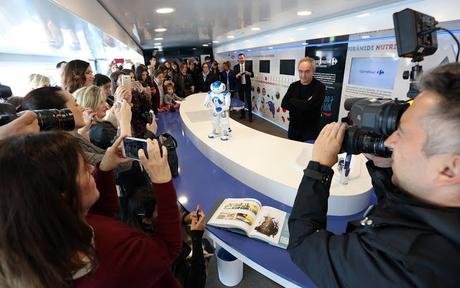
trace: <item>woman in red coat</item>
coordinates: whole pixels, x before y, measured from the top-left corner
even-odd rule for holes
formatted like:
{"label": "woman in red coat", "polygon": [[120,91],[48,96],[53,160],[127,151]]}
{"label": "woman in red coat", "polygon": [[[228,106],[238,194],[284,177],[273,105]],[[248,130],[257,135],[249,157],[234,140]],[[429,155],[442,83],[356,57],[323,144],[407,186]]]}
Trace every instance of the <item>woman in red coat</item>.
{"label": "woman in red coat", "polygon": [[117,209],[113,169],[126,160],[120,156],[119,148],[121,137],[107,151],[102,161],[95,167],[87,164],[77,141],[69,134],[62,132],[45,132],[13,137],[0,141],[0,219],[0,287],[179,287],[170,270],[170,266],[182,249],[181,226],[175,193],[167,160],[167,152],[164,148],[161,157],[158,142],[148,140],[148,158],[140,151],[140,159],[152,181],[156,199],[158,214],[155,237],[149,237],[140,230],[128,226],[111,218]]}

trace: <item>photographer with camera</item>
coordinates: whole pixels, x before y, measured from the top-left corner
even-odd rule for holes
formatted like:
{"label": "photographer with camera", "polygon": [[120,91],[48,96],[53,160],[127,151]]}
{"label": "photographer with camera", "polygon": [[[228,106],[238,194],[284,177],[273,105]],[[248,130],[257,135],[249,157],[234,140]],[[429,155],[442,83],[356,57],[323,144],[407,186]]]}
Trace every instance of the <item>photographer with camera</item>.
{"label": "photographer with camera", "polygon": [[376,167],[377,161],[369,161],[367,165],[379,203],[367,210],[362,219],[348,223],[346,234],[336,235],[326,230],[327,203],[333,172],[331,168],[337,161],[337,155],[341,148],[347,124],[331,123],[324,127],[314,145],[312,159],[305,170],[289,220],[290,242],[288,248],[291,259],[321,287],[458,287],[460,280],[459,268],[460,260],[460,64],[454,63],[438,67],[424,76],[419,86],[421,91],[413,103],[402,115],[397,129],[385,141],[385,145],[392,149],[391,169]]}
{"label": "photographer with camera", "polygon": [[0,127],[0,140],[10,136],[31,133],[38,133],[40,130],[37,119],[37,115],[31,111],[26,111],[25,113],[16,119]]}

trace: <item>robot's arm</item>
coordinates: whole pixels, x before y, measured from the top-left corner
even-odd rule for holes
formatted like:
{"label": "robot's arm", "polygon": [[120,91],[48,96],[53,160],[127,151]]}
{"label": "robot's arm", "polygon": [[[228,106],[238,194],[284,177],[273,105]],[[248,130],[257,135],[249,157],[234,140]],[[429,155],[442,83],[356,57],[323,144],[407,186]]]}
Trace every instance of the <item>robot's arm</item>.
{"label": "robot's arm", "polygon": [[224,102],[224,107],[223,105],[224,110],[229,110],[230,108],[231,102],[231,98],[229,93],[228,92],[224,92],[223,94]]}
{"label": "robot's arm", "polygon": [[208,92],[205,98],[204,105],[205,107],[209,109],[209,107],[210,109],[212,105],[211,98],[211,94]]}

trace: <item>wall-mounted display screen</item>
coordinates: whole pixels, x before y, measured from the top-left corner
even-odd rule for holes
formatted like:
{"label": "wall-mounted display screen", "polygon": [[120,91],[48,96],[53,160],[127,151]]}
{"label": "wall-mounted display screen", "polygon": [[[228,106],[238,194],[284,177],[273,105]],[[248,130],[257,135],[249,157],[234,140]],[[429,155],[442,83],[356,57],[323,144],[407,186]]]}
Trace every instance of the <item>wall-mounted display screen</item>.
{"label": "wall-mounted display screen", "polygon": [[279,73],[283,75],[295,75],[295,59],[289,59],[287,60],[280,60],[280,71]]}
{"label": "wall-mounted display screen", "polygon": [[259,63],[259,72],[262,73],[270,73],[270,60],[260,60]]}
{"label": "wall-mounted display screen", "polygon": [[255,71],[253,69],[253,60],[246,60],[244,61],[248,64],[245,65],[249,66],[251,71]]}
{"label": "wall-mounted display screen", "polygon": [[351,59],[351,66],[349,76],[348,84],[367,87],[384,89],[393,90],[395,79],[398,68],[399,58],[387,57],[355,57]]}

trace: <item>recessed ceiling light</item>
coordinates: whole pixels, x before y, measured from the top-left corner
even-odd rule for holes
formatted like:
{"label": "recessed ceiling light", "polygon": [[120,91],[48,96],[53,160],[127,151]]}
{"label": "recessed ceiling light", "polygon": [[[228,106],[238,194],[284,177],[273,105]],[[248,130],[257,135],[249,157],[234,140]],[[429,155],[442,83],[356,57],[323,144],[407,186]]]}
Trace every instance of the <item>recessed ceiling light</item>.
{"label": "recessed ceiling light", "polygon": [[192,48],[192,50],[196,50],[198,48],[193,47],[195,48]]}
{"label": "recessed ceiling light", "polygon": [[301,27],[300,28],[296,28],[296,31],[302,31],[306,29],[302,27]]}
{"label": "recessed ceiling light", "polygon": [[359,18],[366,17],[370,15],[370,13],[362,13],[364,14],[360,14],[355,17]]}
{"label": "recessed ceiling light", "polygon": [[364,35],[360,37],[363,39],[367,39],[371,37],[368,35]]}
{"label": "recessed ceiling light", "polygon": [[166,14],[171,13],[175,11],[173,8],[159,8],[161,9],[157,9],[156,12],[156,13],[161,14]]}
{"label": "recessed ceiling light", "polygon": [[249,52],[253,50],[249,49],[247,51]]}
{"label": "recessed ceiling light", "polygon": [[273,49],[273,47],[268,47],[268,49]]}
{"label": "recessed ceiling light", "polygon": [[312,12],[307,10],[303,10],[305,11],[298,11],[297,14],[299,16],[307,16],[312,14]]}
{"label": "recessed ceiling light", "polygon": [[257,27],[252,27],[251,30],[253,31],[257,31],[261,30],[261,28]]}
{"label": "recessed ceiling light", "polygon": [[213,40],[212,43],[219,43],[219,41],[215,40]]}
{"label": "recessed ceiling light", "polygon": [[158,32],[164,32],[168,30],[165,28],[158,28],[153,31]]}
{"label": "recessed ceiling light", "polygon": [[154,43],[154,46],[160,46],[163,44],[161,42],[158,42]]}
{"label": "recessed ceiling light", "polygon": [[163,37],[158,37],[153,39],[156,41],[164,40],[163,39]]}
{"label": "recessed ceiling light", "polygon": [[301,44],[305,46],[309,44],[310,43],[304,42],[302,43]]}
{"label": "recessed ceiling light", "polygon": [[236,37],[232,35],[228,35],[227,38],[229,39],[233,39]]}
{"label": "recessed ceiling light", "polygon": [[202,44],[203,47],[208,47],[208,44]]}
{"label": "recessed ceiling light", "polygon": [[180,196],[179,198],[178,196],[178,201],[182,204],[186,204],[188,202],[188,198],[185,196]]}

